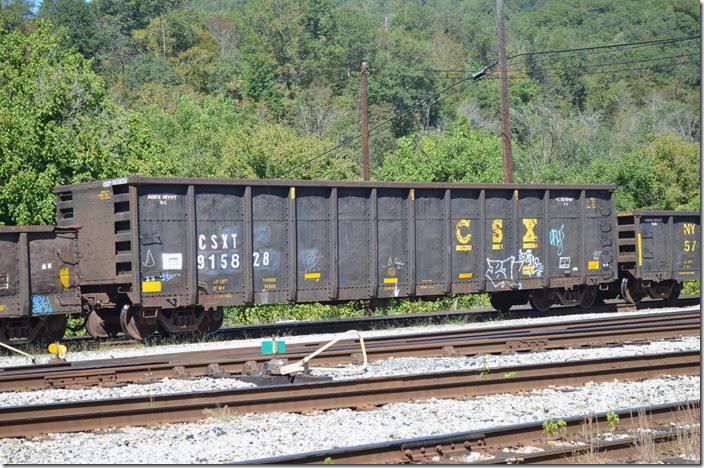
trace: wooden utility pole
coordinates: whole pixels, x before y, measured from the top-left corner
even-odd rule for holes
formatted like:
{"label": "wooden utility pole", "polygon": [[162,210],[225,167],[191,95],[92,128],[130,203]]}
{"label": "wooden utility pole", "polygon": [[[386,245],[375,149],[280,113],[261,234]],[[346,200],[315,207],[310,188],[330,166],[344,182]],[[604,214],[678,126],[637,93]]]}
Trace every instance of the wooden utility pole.
{"label": "wooden utility pole", "polygon": [[364,181],[369,181],[369,172],[370,168],[369,159],[369,146],[368,123],[367,98],[367,88],[368,66],[366,62],[363,62],[361,66],[361,131],[363,178]]}
{"label": "wooden utility pole", "polygon": [[503,151],[504,182],[509,183],[513,183],[511,132],[509,112],[507,66],[506,58],[504,18],[503,0],[497,0],[497,14],[498,36],[499,58],[500,77],[499,81],[500,85],[500,92],[501,132]]}

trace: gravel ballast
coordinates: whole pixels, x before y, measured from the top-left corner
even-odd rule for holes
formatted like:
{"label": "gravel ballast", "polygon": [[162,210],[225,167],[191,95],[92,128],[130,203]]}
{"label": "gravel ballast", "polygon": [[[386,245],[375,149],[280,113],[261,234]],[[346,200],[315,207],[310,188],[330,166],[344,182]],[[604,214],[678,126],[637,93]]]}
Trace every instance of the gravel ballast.
{"label": "gravel ballast", "polygon": [[[490,372],[501,367],[539,363],[572,361],[588,359],[602,359],[611,357],[652,354],[682,351],[699,350],[699,337],[685,337],[676,340],[618,347],[554,350],[541,352],[500,355],[489,355],[478,357],[436,358],[393,358],[370,363],[366,369],[351,365],[339,369],[329,368],[314,370],[313,374],[330,375],[335,379],[353,379],[395,375],[438,372],[467,369],[484,369]],[[167,378],[155,383],[145,384],[130,384],[125,386],[112,388],[94,387],[82,389],[52,389],[23,392],[10,392],[0,393],[0,407],[98,399],[213,390],[223,390],[248,387],[253,385],[229,378],[220,379],[206,378],[182,380]]]}
{"label": "gravel ballast", "polygon": [[[664,308],[653,310],[633,312],[589,313],[575,315],[559,316],[559,310],[554,311],[556,315],[551,317],[529,318],[427,326],[419,326],[366,331],[361,334],[365,337],[388,336],[412,333],[419,333],[435,331],[464,330],[474,330],[506,326],[533,324],[553,323],[633,315],[647,315],[678,311],[698,310],[701,306],[691,306],[682,308]],[[149,346],[149,345],[138,344],[133,347],[108,348],[100,350],[75,351],[69,345],[69,351],[65,358],[69,361],[76,361],[174,353],[189,351],[217,349],[230,349],[244,347],[260,346],[262,339],[247,339],[243,340],[220,341]],[[286,343],[295,343],[327,341],[339,336],[339,334],[317,334],[286,337]],[[26,365],[30,363],[28,358],[14,355],[0,357],[0,367]],[[52,357],[47,354],[36,355],[37,363],[45,363]]]}
{"label": "gravel ballast", "polygon": [[29,439],[0,439],[0,463],[47,463],[56,464],[117,462],[122,464],[141,463],[220,463],[368,443],[461,431],[476,430],[489,427],[573,416],[582,414],[699,398],[700,377],[667,377],[628,383],[615,381],[601,384],[590,383],[577,388],[545,389],[518,395],[506,394],[478,397],[465,400],[432,400],[387,405],[372,411],[357,412],[347,409],[329,411],[308,415],[285,413],[254,414],[214,419],[201,423],[176,424],[154,428],[123,428],[107,432],[59,434]]}
{"label": "gravel ballast", "polygon": [[173,393],[230,390],[240,388],[253,387],[253,384],[232,378],[216,378],[205,377],[191,380],[183,380],[166,378],[154,383],[139,383],[113,387],[91,387],[80,389],[54,389],[20,392],[8,392],[0,393],[0,407],[35,405],[63,402],[119,398],[156,395]]}
{"label": "gravel ballast", "polygon": [[[416,373],[437,372],[466,369],[483,369],[489,372],[493,369],[509,366],[586,360],[591,359],[604,359],[616,357],[700,350],[700,337],[694,336],[663,341],[659,341],[643,344],[631,344],[619,346],[554,350],[537,352],[497,355],[487,355],[475,357],[393,358],[369,363],[366,369],[352,365],[336,368],[313,369],[313,374],[330,375],[335,379],[352,379]],[[310,365],[316,365],[314,359]]]}

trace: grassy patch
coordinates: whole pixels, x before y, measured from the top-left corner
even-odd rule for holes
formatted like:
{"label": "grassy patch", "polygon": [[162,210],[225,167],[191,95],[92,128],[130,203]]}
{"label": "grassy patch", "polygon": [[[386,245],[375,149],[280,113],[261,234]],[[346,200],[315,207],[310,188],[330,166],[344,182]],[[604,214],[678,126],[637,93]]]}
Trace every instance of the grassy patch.
{"label": "grassy patch", "polygon": [[[267,323],[272,323],[284,320],[298,320],[302,321],[325,320],[360,317],[364,315],[364,303],[360,301],[351,301],[343,304],[321,304],[317,303],[303,304],[282,304],[235,307],[226,307],[224,325],[228,326]],[[391,300],[387,307],[376,308],[375,315],[397,315],[426,313],[450,310],[459,310],[489,306],[488,296],[484,294],[474,295],[452,295],[432,301],[414,301],[406,299]]]}
{"label": "grassy patch", "polygon": [[685,280],[683,289],[681,294],[684,295],[693,295],[700,294],[701,288],[700,282],[698,281],[686,281]]}

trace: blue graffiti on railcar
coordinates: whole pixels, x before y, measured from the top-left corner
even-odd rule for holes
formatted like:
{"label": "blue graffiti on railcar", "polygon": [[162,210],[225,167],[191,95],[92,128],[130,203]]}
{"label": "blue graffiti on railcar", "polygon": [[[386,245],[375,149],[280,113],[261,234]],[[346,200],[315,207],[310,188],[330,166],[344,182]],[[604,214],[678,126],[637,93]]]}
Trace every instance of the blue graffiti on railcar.
{"label": "blue graffiti on railcar", "polygon": [[565,238],[564,227],[563,223],[559,229],[551,229],[549,234],[549,238],[550,245],[556,247],[557,251],[556,252],[558,256],[562,255],[564,247],[563,242]]}
{"label": "blue graffiti on railcar", "polygon": [[44,295],[32,295],[32,309],[34,313],[39,314],[49,314],[54,312],[54,309],[49,297]]}

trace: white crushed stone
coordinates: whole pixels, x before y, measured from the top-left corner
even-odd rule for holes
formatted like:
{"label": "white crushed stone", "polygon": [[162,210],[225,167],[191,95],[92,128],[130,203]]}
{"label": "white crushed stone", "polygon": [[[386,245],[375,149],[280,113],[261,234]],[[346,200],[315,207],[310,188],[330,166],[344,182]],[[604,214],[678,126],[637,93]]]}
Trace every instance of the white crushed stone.
{"label": "white crushed stone", "polygon": [[[700,342],[698,337],[684,337],[676,340],[618,347],[554,350],[541,352],[500,355],[488,355],[479,357],[415,358],[392,358],[371,363],[365,370],[353,365],[336,368],[313,369],[313,374],[322,375],[331,375],[336,380],[364,378],[469,369],[484,369],[488,372],[496,372],[502,367],[553,362],[559,362],[672,352],[698,350]],[[8,392],[0,393],[0,407],[98,399],[211,390],[224,390],[254,386],[231,378],[217,379],[207,378],[192,379],[164,379],[158,382],[146,384],[131,384],[114,388],[94,387],[79,389],[48,389],[23,392]]]}
{"label": "white crushed stone", "polygon": [[485,454],[481,452],[470,452],[470,454],[466,457],[465,462],[468,463],[475,463],[481,461],[494,459],[495,455]]}
{"label": "white crushed stone", "polygon": [[[667,353],[671,352],[700,350],[700,337],[693,336],[663,341],[658,341],[642,344],[631,344],[615,347],[606,347],[566,349],[551,350],[547,351],[501,355],[487,355],[474,357],[402,358],[393,358],[369,363],[366,369],[356,365],[351,365],[334,368],[313,369],[313,373],[319,375],[331,375],[335,380],[379,377],[382,376],[446,371],[452,370],[473,369],[480,368],[490,373],[498,368],[522,365],[609,358],[615,357]],[[314,365],[314,360],[310,363]]]}
{"label": "white crushed stone", "polygon": [[[367,331],[362,333],[364,337],[389,336],[402,334],[457,330],[473,330],[507,326],[533,324],[551,323],[623,316],[638,314],[648,315],[678,311],[698,310],[700,305],[681,308],[664,308],[648,311],[601,313],[589,313],[573,315],[559,315],[561,310],[555,309],[555,316],[535,318],[529,318],[427,326],[419,326]],[[262,340],[256,339],[222,341],[146,346],[142,344],[137,344],[133,347],[108,348],[103,350],[74,351],[70,349],[66,357],[67,361],[81,361],[95,359],[103,359],[160,354],[177,353],[186,351],[224,349],[259,346]],[[328,341],[340,335],[329,333],[286,337],[286,343],[296,343]],[[0,361],[0,368],[13,366],[26,365],[30,363],[28,358],[20,356],[1,356]],[[45,363],[52,357],[48,354],[36,355],[37,363]]]}
{"label": "white crushed stone", "polygon": [[698,377],[669,377],[632,382],[589,383],[575,388],[550,388],[518,394],[489,395],[463,400],[436,400],[390,404],[371,411],[356,412],[349,409],[332,410],[309,415],[286,413],[253,414],[233,416],[227,421],[211,419],[200,423],[175,424],[152,428],[131,427],[96,433],[53,434],[45,437],[25,439],[0,439],[0,463],[69,464],[75,463],[102,464],[108,460],[126,464],[146,463],[153,464],[217,463],[297,453],[302,452],[454,432],[485,429],[491,427],[567,417],[598,412],[700,398],[700,381]]}
{"label": "white crushed stone", "polygon": [[505,453],[514,453],[525,454],[541,452],[545,451],[543,448],[531,446],[520,446],[522,447],[517,447],[505,448],[501,450]]}
{"label": "white crushed stone", "polygon": [[216,378],[204,377],[199,379],[189,380],[182,380],[165,378],[157,382],[140,384],[139,383],[113,387],[92,387],[81,389],[52,389],[22,392],[8,392],[0,393],[0,407],[35,405],[72,401],[81,401],[99,399],[106,399],[156,395],[172,393],[195,392],[214,390],[229,390],[239,388],[253,387],[253,384],[232,378]]}

